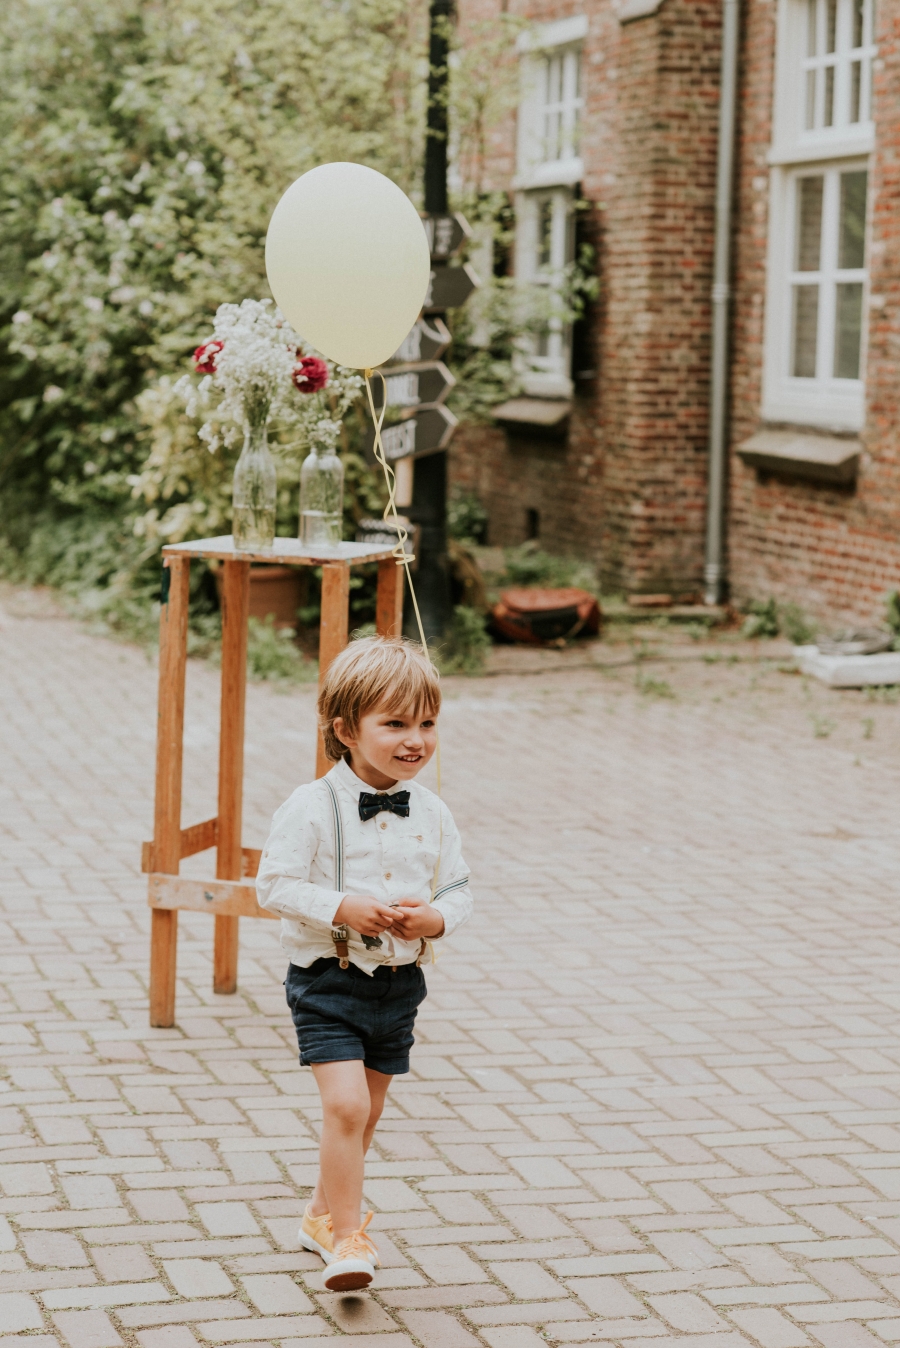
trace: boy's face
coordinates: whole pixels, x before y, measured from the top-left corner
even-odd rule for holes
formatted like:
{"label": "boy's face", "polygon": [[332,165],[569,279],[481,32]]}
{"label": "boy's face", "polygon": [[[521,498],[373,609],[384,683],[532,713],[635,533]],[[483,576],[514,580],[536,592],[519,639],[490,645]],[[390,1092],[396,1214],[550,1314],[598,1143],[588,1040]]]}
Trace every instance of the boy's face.
{"label": "boy's face", "polygon": [[335,734],[351,751],[351,766],[359,778],[378,789],[384,790],[399,781],[411,781],[429,761],[435,752],[437,737],[437,717],[427,709],[397,711],[381,707],[361,716],[356,734],[350,735],[340,718],[334,722]]}

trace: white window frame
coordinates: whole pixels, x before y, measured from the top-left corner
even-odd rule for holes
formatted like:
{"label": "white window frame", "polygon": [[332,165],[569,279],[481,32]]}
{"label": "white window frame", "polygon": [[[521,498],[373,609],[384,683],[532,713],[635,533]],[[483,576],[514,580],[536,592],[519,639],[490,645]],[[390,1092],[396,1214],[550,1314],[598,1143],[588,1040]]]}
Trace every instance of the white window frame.
{"label": "white window frame", "polygon": [[[867,94],[875,48],[871,41],[871,0],[866,0],[867,10],[863,47],[850,51],[849,38],[853,0],[838,0],[836,54],[826,57],[820,46],[816,57],[808,56],[808,0],[780,0],[779,9],[770,186],[762,413],[764,420],[794,423],[841,431],[862,429],[865,413],[865,354],[869,292],[867,272],[836,273],[838,213],[837,179],[840,172],[871,168],[867,159],[874,147],[874,126],[870,117],[855,123],[848,123],[850,60],[865,59],[862,95]],[[822,254],[827,273],[820,291],[816,378],[793,376],[793,283],[801,278],[794,273],[797,180],[816,172],[826,175],[823,205]],[[859,380],[835,379],[829,374],[834,343],[834,281],[863,280],[862,342]],[[835,69],[835,114],[833,126],[806,127],[806,80],[809,69],[823,69],[830,63]],[[817,0],[820,33],[827,0]],[[817,107],[821,109],[824,76],[818,76]]]}
{"label": "white window frame", "polygon": [[[538,191],[520,192],[516,197],[515,274],[517,279],[525,284],[559,290],[562,284],[564,272],[574,253],[574,199],[571,187],[561,186]],[[573,390],[571,375],[572,347],[572,325],[552,317],[542,338],[531,333],[520,342],[517,364],[524,392],[535,397],[570,397]],[[542,226],[545,209],[549,212],[549,245],[546,263],[540,258]]]}
{"label": "white window frame", "polygon": [[[580,73],[583,41],[588,32],[588,16],[581,14],[553,23],[541,25],[520,35],[517,45],[520,56],[520,98],[517,128],[517,170],[513,185],[518,190],[577,184],[583,178],[583,164],[578,149],[578,128],[583,102]],[[552,111],[558,112],[562,125],[556,154],[548,154],[547,118]],[[551,102],[548,98],[548,73],[553,62],[562,67],[562,97]]]}
{"label": "white window frame", "polygon": [[[521,87],[517,132],[517,172],[514,180],[516,219],[514,270],[517,280],[525,284],[560,290],[565,270],[574,257],[574,187],[582,180],[584,169],[578,149],[579,123],[583,106],[582,49],[589,30],[588,16],[582,13],[527,29],[518,39]],[[571,396],[572,326],[555,317],[541,336],[531,335],[520,340],[516,363],[525,394],[537,397],[563,398]],[[543,264],[539,258],[542,210],[550,208],[549,256]],[[554,67],[561,72],[560,98],[548,98],[549,71]],[[548,118],[559,117],[560,133],[548,147]]]}

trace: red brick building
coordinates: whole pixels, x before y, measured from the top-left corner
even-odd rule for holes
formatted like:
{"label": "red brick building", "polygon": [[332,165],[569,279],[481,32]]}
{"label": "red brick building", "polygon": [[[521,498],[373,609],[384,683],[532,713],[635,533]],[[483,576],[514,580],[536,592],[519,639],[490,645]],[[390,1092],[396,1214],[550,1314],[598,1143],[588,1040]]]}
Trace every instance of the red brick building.
{"label": "red brick building", "polygon": [[[528,21],[511,56],[521,67],[521,105],[492,139],[485,184],[512,194],[516,215],[515,274],[552,286],[583,236],[595,245],[601,294],[574,333],[555,320],[522,347],[524,395],[499,409],[497,426],[459,432],[451,457],[454,482],[477,493],[489,510],[491,542],[509,545],[536,536],[548,550],[592,557],[610,589],[688,597],[703,593],[708,479],[715,199],[722,60],[722,0],[510,0]],[[874,616],[884,591],[900,582],[900,379],[900,320],[900,3],[868,0],[742,0],[735,113],[727,438],[726,566],[734,598],[782,596],[833,620]],[[501,0],[459,0],[463,39]]]}

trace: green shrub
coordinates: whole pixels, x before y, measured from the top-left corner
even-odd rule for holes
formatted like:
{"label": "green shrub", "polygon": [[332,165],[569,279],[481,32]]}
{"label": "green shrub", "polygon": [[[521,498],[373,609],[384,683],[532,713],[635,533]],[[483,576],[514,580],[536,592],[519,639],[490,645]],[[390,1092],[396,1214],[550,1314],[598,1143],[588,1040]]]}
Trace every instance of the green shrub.
{"label": "green shrub", "polygon": [[473,493],[455,495],[449,504],[447,514],[447,526],[450,537],[463,542],[473,542],[481,544],[485,541],[488,521],[488,514],[478,497]]}
{"label": "green shrub", "polygon": [[748,615],[741,629],[741,634],[746,637],[762,637],[773,638],[779,635],[779,625],[777,604],[774,598],[764,601],[751,601],[748,607]]}
{"label": "green shrub", "polygon": [[491,640],[486,628],[484,615],[474,609],[464,605],[454,607],[450,630],[437,652],[437,662],[441,671],[448,674],[480,675],[484,672],[487,655],[491,645]]}
{"label": "green shrub", "polygon": [[816,633],[816,628],[801,608],[796,603],[787,603],[779,607],[778,616],[781,633],[795,645],[808,645],[814,640]]}
{"label": "green shrub", "polygon": [[314,681],[318,676],[317,664],[303,658],[294,641],[293,635],[289,629],[279,629],[275,627],[274,618],[271,614],[261,621],[254,617],[250,617],[247,656],[248,674],[250,679],[297,683]]}
{"label": "green shrub", "polygon": [[795,645],[809,644],[815,637],[816,627],[799,606],[793,602],[779,604],[773,596],[767,600],[751,601],[748,607],[748,615],[741,629],[742,636],[772,638],[783,635]]}
{"label": "green shrub", "polygon": [[591,566],[584,561],[552,555],[543,551],[532,541],[518,547],[505,549],[506,567],[504,583],[509,585],[557,587],[578,586],[593,592],[597,590],[596,576]]}

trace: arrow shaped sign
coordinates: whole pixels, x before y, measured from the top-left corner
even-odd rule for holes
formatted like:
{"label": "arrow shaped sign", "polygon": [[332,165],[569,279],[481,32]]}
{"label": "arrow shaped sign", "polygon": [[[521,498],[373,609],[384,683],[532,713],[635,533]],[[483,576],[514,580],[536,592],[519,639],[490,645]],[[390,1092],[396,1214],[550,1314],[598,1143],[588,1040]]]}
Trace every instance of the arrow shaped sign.
{"label": "arrow shaped sign", "polygon": [[461,306],[467,299],[474,289],[480,286],[480,279],[468,263],[460,267],[441,265],[432,268],[431,281],[423,308],[425,313],[438,312]]}
{"label": "arrow shaped sign", "polygon": [[422,216],[423,222],[431,253],[432,261],[445,261],[458,251],[464,241],[471,236],[471,230],[463,215],[456,214],[430,214]]}
{"label": "arrow shaped sign", "polygon": [[393,368],[385,376],[388,406],[394,408],[417,407],[421,405],[435,405],[443,401],[457,381],[443,362],[438,361]]}
{"label": "arrow shaped sign", "polygon": [[[458,420],[445,406],[436,406],[421,410],[394,425],[384,428],[381,434],[386,459],[391,463],[406,457],[421,458],[444,449],[449,442]],[[370,462],[374,462],[374,431],[371,427],[366,434],[365,453]]]}
{"label": "arrow shaped sign", "polygon": [[423,316],[418,319],[415,325],[399,348],[386,364],[406,364],[419,361],[435,361],[441,358],[451,341],[451,335],[445,323],[439,318],[427,319]]}

